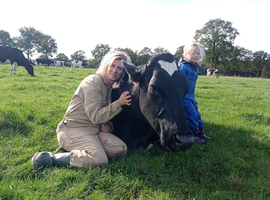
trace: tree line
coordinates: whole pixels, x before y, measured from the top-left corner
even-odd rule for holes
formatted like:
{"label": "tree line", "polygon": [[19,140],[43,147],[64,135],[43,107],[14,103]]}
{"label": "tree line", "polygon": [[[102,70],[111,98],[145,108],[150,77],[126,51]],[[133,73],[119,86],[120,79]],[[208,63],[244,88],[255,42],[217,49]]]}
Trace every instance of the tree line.
{"label": "tree line", "polygon": [[[270,54],[262,50],[254,52],[243,47],[235,46],[234,41],[239,34],[240,34],[237,29],[233,27],[231,22],[218,19],[211,19],[200,29],[196,30],[193,40],[201,44],[205,47],[206,52],[206,56],[200,64],[200,72],[205,75],[208,68],[218,68],[220,73],[224,75],[235,76],[270,78]],[[36,52],[39,53],[39,58],[51,58],[56,54],[55,60],[69,61],[72,60],[81,60],[87,63],[89,67],[97,68],[104,55],[112,50],[108,44],[97,44],[95,48],[91,51],[92,57],[91,59],[87,59],[83,50],[76,51],[69,57],[62,53],[57,54],[57,44],[54,38],[49,35],[44,34],[40,31],[32,27],[24,27],[19,29],[20,36],[11,38],[9,32],[0,29],[0,46],[10,46],[15,47],[23,51],[27,56],[29,60]],[[113,50],[120,50],[126,52],[131,58],[132,62],[136,65],[140,65],[145,63],[155,54],[169,51],[161,47],[158,47],[153,50],[145,46],[141,51],[135,51],[129,48],[117,48]],[[183,52],[184,45],[177,48],[174,54],[176,61],[178,61]]]}

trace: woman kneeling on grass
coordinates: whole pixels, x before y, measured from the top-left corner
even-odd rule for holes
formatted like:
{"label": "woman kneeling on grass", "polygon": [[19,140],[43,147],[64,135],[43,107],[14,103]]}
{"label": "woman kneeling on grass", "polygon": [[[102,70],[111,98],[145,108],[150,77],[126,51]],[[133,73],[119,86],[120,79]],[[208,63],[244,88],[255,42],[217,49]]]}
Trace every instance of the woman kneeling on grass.
{"label": "woman kneeling on grass", "polygon": [[32,159],[32,164],[35,169],[42,168],[52,165],[53,166],[58,166],[65,165],[87,169],[101,166],[108,163],[108,157],[120,157],[125,155],[127,151],[127,146],[121,139],[110,133],[113,127],[110,121],[113,117],[120,113],[123,105],[131,105],[131,97],[128,91],[122,93],[119,99],[111,103],[111,93],[113,84],[120,84],[125,72],[124,62],[131,64],[130,58],[124,52],[114,52],[106,55],[103,59],[97,72],[85,78],[80,84],[74,94],[62,121],[59,123],[56,131],[59,144],[60,144],[61,148],[69,152],[54,154],[54,155],[50,152],[40,152],[35,154]]}

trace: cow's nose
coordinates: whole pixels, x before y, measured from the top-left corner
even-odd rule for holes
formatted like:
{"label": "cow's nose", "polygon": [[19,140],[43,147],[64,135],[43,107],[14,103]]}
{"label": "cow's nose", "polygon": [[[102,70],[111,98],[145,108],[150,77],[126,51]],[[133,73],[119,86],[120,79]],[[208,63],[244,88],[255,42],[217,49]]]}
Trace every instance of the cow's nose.
{"label": "cow's nose", "polygon": [[184,151],[190,148],[192,145],[194,141],[194,137],[193,136],[183,135],[178,135],[177,133],[176,138],[175,145],[175,149],[178,151]]}

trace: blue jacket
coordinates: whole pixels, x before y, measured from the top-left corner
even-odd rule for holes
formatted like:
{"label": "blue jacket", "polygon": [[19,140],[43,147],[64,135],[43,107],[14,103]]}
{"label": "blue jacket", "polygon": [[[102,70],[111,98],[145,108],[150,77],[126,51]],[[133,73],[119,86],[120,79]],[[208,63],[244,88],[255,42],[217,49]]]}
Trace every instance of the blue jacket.
{"label": "blue jacket", "polygon": [[185,99],[188,99],[193,101],[194,103],[195,101],[195,91],[196,83],[198,76],[200,73],[198,69],[198,65],[196,62],[195,64],[187,61],[181,57],[179,63],[178,62],[179,68],[179,69],[185,76],[188,80],[189,84],[189,89],[185,97]]}

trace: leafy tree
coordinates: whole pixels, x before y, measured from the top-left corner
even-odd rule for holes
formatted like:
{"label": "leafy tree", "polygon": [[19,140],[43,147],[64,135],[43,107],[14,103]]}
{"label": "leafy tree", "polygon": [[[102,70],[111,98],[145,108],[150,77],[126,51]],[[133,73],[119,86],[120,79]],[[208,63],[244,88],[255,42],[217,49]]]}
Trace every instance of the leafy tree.
{"label": "leafy tree", "polygon": [[88,65],[90,66],[94,66],[92,67],[97,68],[99,65],[103,57],[109,52],[110,52],[111,48],[108,44],[96,44],[98,45],[94,48],[95,49],[91,51],[93,58],[93,59],[88,60]]}
{"label": "leafy tree", "polygon": [[178,47],[174,55],[175,59],[177,63],[179,62],[180,58],[182,55],[184,51],[183,52],[184,46],[185,45]]}
{"label": "leafy tree", "polygon": [[252,69],[252,61],[253,55],[252,51],[249,50],[242,47],[241,46],[240,51],[241,51],[239,56],[238,59],[239,64],[239,68],[238,70],[244,73],[244,75],[246,78],[248,71],[249,73]]}
{"label": "leafy tree", "polygon": [[36,58],[41,59],[48,59],[45,54],[41,54]]}
{"label": "leafy tree", "polygon": [[268,55],[267,52],[261,51],[256,51],[258,52],[254,52],[253,57],[253,61],[252,63],[257,73],[256,72],[256,77],[260,77],[259,76],[262,71],[263,67],[264,67],[268,64],[267,59],[268,59]]}
{"label": "leafy tree", "polygon": [[2,30],[0,30],[0,46],[13,46],[14,42],[13,44],[13,41],[10,36],[9,32]]}
{"label": "leafy tree", "polygon": [[157,54],[166,52],[170,52],[168,50],[161,47],[157,47],[156,49],[155,47],[153,54]]}
{"label": "leafy tree", "polygon": [[211,20],[205,24],[203,28],[199,30],[196,30],[195,35],[194,37],[195,41],[200,43],[204,46],[206,50],[206,54],[205,61],[210,64],[212,68],[216,68],[219,64],[223,64],[228,61],[229,58],[230,60],[230,52],[232,51],[235,38],[239,35],[239,33],[236,29],[232,27],[232,23],[227,21],[224,21],[220,19],[213,19],[215,20]]}
{"label": "leafy tree", "polygon": [[151,58],[153,54],[151,48],[145,47],[138,53],[138,54],[137,60],[136,60],[139,66],[140,65],[147,63],[150,58]]}
{"label": "leafy tree", "polygon": [[242,57],[244,52],[243,51],[241,47],[235,46],[237,47],[233,47],[231,52],[230,53],[230,57],[228,57],[228,59],[226,63],[224,61],[222,64],[226,65],[222,68],[226,69],[226,67],[229,72],[229,70],[233,71],[235,77],[236,75],[237,77],[237,73],[240,68],[240,60]]}
{"label": "leafy tree", "polygon": [[94,59],[97,60],[101,61],[102,58],[109,52],[110,52],[111,48],[108,44],[97,44],[97,45],[91,52]]}
{"label": "leafy tree", "polygon": [[63,53],[59,53],[59,55],[58,53],[55,59],[55,60],[60,61],[68,61],[68,57]]}
{"label": "leafy tree", "polygon": [[73,60],[77,60],[84,61],[86,60],[85,52],[82,50],[77,50],[79,51],[73,52],[75,53],[71,55],[71,59]]}
{"label": "leafy tree", "polygon": [[42,33],[34,28],[32,27],[22,27],[24,28],[20,28],[19,31],[21,34],[17,39],[17,45],[21,50],[27,54],[28,59],[33,55],[35,51],[35,47],[37,44],[39,40],[39,39],[42,35]]}
{"label": "leafy tree", "polygon": [[97,60],[93,58],[91,59],[90,59],[87,61],[87,65],[93,68],[98,68],[99,64],[100,64],[100,60]]}
{"label": "leafy tree", "polygon": [[262,77],[265,78],[269,78],[270,74],[270,54],[268,54],[266,58],[266,62],[262,70]]}
{"label": "leafy tree", "polygon": [[139,55],[148,55],[152,56],[153,54],[151,48],[145,47],[139,52]]}
{"label": "leafy tree", "polygon": [[36,44],[36,48],[38,52],[45,56],[47,59],[57,53],[57,44],[53,38],[51,36],[42,34],[39,38]]}

